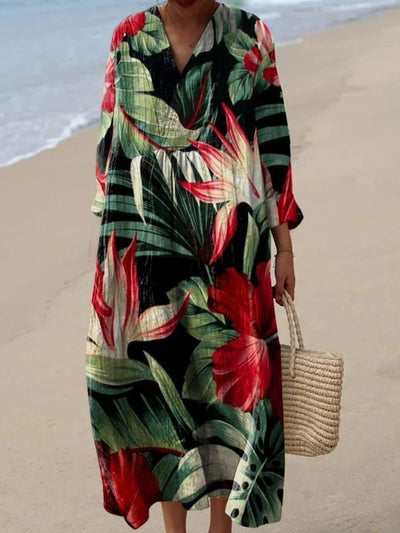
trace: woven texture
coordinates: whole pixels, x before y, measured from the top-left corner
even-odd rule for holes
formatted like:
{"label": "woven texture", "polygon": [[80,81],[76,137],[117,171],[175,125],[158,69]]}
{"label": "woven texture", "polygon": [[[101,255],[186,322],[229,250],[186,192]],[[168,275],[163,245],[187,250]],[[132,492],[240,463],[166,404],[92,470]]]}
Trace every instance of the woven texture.
{"label": "woven texture", "polygon": [[[283,300],[288,320],[290,336],[290,346],[282,344],[282,373],[285,440],[285,453],[307,456],[315,456],[329,453],[336,447],[339,439],[339,431],[340,409],[343,375],[343,361],[342,356],[328,352],[305,349],[298,317],[292,301],[289,294],[285,291]],[[296,336],[298,345],[296,348]]]}

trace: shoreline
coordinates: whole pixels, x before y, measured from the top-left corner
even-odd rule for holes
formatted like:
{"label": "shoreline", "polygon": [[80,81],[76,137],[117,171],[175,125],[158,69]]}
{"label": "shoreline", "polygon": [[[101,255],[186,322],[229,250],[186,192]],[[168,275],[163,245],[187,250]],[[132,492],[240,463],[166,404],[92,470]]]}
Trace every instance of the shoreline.
{"label": "shoreline", "polygon": [[[292,233],[296,259],[296,303],[307,347],[342,353],[346,362],[339,445],[331,455],[310,459],[288,455],[282,522],[251,531],[270,533],[393,533],[398,527],[400,513],[397,499],[400,431],[398,384],[400,380],[398,328],[400,280],[398,276],[400,222],[397,215],[400,190],[397,167],[400,66],[393,58],[393,43],[400,42],[400,10],[394,11],[308,36],[301,44],[279,48],[277,58],[292,138],[294,193],[305,215],[302,225]],[[82,129],[58,146],[11,166],[0,168],[3,195],[0,275],[3,279],[0,313],[1,401],[8,411],[1,423],[5,441],[0,488],[3,506],[0,522],[2,533],[48,529],[55,533],[129,531],[124,521],[103,511],[101,484],[90,427],[84,372],[84,355],[100,220],[89,212],[96,188],[94,167],[97,126]],[[192,512],[187,519],[190,533],[207,532],[208,512]],[[163,529],[160,505],[152,507],[150,519],[139,531],[149,533]],[[285,314],[277,308],[280,339],[287,344]],[[233,526],[234,533],[246,530]]]}
{"label": "shoreline", "polygon": [[[36,150],[19,156],[15,156],[5,163],[0,165],[0,170],[6,168],[14,166],[23,161],[35,158],[42,153],[50,150],[54,150],[64,142],[78,134],[82,131],[98,126],[99,118],[88,119],[86,124],[74,126],[74,122],[80,122],[79,115],[72,120],[70,124],[63,129],[72,131],[65,136],[61,131],[59,138],[53,139],[47,139],[47,145]],[[304,41],[313,36],[320,35],[366,21],[385,15],[389,12],[396,12],[400,11],[400,7],[385,7],[358,18],[340,23],[335,24],[326,28],[312,31],[302,36],[286,42],[275,45],[278,52],[283,49],[290,47],[301,45]],[[101,95],[99,95],[99,116],[100,114],[100,103]]]}

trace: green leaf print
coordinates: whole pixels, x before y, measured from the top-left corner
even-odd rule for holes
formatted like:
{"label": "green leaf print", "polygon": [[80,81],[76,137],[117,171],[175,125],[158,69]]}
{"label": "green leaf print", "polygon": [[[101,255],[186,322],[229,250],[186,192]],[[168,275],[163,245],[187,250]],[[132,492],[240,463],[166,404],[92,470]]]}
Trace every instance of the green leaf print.
{"label": "green leaf print", "polygon": [[252,216],[248,213],[248,218],[247,231],[243,253],[243,272],[247,274],[251,279],[253,268],[254,262],[258,248],[260,240],[259,232],[257,225]]}
{"label": "green leaf print", "polygon": [[170,299],[181,298],[190,292],[190,298],[187,310],[181,322],[191,336],[199,340],[210,340],[210,335],[214,333],[218,333],[226,328],[226,320],[224,315],[211,312],[208,307],[208,287],[200,277],[194,277],[189,280],[182,281],[179,285],[167,293]]}
{"label": "green leaf print", "polygon": [[[253,216],[258,228],[258,231],[260,236],[264,234],[264,232],[268,231],[269,228],[268,223],[268,213],[267,206],[266,202],[263,202],[260,204],[255,208]],[[270,258],[266,258],[267,261]]]}
{"label": "green leaf print", "polygon": [[126,100],[123,107],[131,126],[135,126],[149,138],[155,144],[165,149],[182,149],[190,146],[190,140],[196,140],[200,133],[200,129],[193,130],[187,129],[180,122],[179,117],[175,110],[160,98],[146,93],[133,92],[128,101]]}
{"label": "green leaf print", "polygon": [[200,502],[201,498],[206,496],[213,484],[223,479],[232,480],[234,477],[238,462],[239,456],[237,452],[223,446],[214,444],[207,444],[192,449],[185,454],[181,459],[179,463],[179,477],[181,481],[178,489],[173,496],[173,500],[178,500],[194,509],[201,509],[208,505],[204,505],[204,501]]}
{"label": "green leaf print", "polygon": [[[212,232],[216,211],[214,205],[196,201],[195,197],[178,184],[184,173],[193,180],[200,179],[200,171],[204,172],[203,168],[205,164],[194,150],[186,153],[177,160],[174,155],[160,150],[141,158],[140,166],[135,164],[135,172],[141,172],[142,179],[136,178],[141,188],[138,198],[133,199],[131,172],[122,170],[110,170],[108,184],[123,184],[127,192],[116,191],[111,187],[106,199],[106,209],[119,210],[140,216],[140,220],[125,221],[117,226],[118,235],[132,238],[133,234],[137,233],[137,257],[147,256],[150,251],[153,256],[194,258],[207,265],[212,253]],[[116,227],[115,221],[101,225],[101,236],[109,236]],[[151,181],[148,180],[148,169],[151,169]],[[139,199],[139,210],[135,203]],[[163,161],[161,169],[159,160]],[[162,151],[163,157],[158,157]]]}
{"label": "green leaf print", "polygon": [[211,62],[206,62],[195,68],[190,69],[179,83],[173,96],[172,102],[172,106],[177,112],[182,123],[186,127],[191,129],[200,127],[210,119],[210,114],[211,96],[210,98],[212,80],[211,77]]}
{"label": "green leaf print", "polygon": [[90,379],[103,384],[116,386],[129,385],[140,381],[153,379],[149,367],[139,361],[131,359],[122,359],[100,356],[88,356],[86,359],[86,376]]}
{"label": "green leaf print", "polygon": [[135,35],[128,35],[127,39],[132,50],[148,56],[158,53],[166,49],[170,46],[162,23],[159,17],[147,11],[146,14],[146,23],[143,29]]}
{"label": "green leaf print", "polygon": [[282,138],[286,138],[289,134],[287,125],[280,126],[274,126],[261,128],[259,129],[258,138],[259,143],[261,144],[273,141]]}
{"label": "green leaf print", "polygon": [[149,354],[145,352],[146,358],[149,364],[150,369],[154,379],[158,384],[162,394],[166,402],[178,423],[182,427],[186,425],[192,432],[195,427],[195,423],[187,410],[171,378],[161,365]]}
{"label": "green leaf print", "polygon": [[213,363],[212,358],[215,351],[221,346],[232,340],[236,339],[238,334],[231,330],[224,330],[208,334],[208,339],[199,344],[192,353],[188,367],[186,371],[182,393],[184,398],[210,404],[214,402],[218,401],[216,394],[216,385],[212,375]]}
{"label": "green leaf print", "polygon": [[[179,499],[187,508],[196,509],[203,509],[209,507],[208,498],[211,494],[212,487],[222,479],[228,482],[232,482],[240,456],[238,452],[217,444],[205,444],[193,448],[185,453],[183,457],[169,455],[159,458],[152,453],[145,452],[146,459],[158,481],[164,500],[169,501]],[[225,495],[229,495],[228,488]]]}
{"label": "green leaf print", "polygon": [[150,72],[140,60],[133,58],[129,55],[129,45],[124,41],[120,46],[120,52],[121,56],[117,64],[116,71],[116,78],[118,82],[116,86],[117,103],[126,109],[134,92],[152,92],[154,88]]}
{"label": "green leaf print", "polygon": [[250,100],[252,95],[253,91],[254,78],[244,66],[240,65],[236,68],[232,69],[232,70],[229,76],[229,95],[231,99],[233,104],[235,104],[241,100]]}
{"label": "green leaf print", "polygon": [[103,440],[110,448],[112,453],[124,448],[139,449],[163,449],[181,454],[185,451],[176,432],[175,425],[168,412],[162,399],[156,395],[148,395],[138,394],[136,397],[134,410],[126,397],[115,396],[111,404],[100,403],[94,395],[89,395],[89,402],[92,421],[94,440]]}
{"label": "green leaf print", "polygon": [[258,105],[255,110],[256,114],[256,118],[257,120],[261,120],[268,117],[285,113],[285,107],[283,103],[279,103],[281,104],[272,104]]}
{"label": "green leaf print", "polygon": [[153,473],[157,479],[159,487],[165,501],[171,501],[176,491],[176,482],[179,486],[179,474],[178,472],[180,457],[176,455],[170,454],[165,455],[160,458],[158,453],[156,457],[152,452],[146,452],[144,455]]}
{"label": "green leaf print", "polygon": [[247,442],[247,434],[244,434],[234,425],[222,420],[213,419],[198,428],[195,433],[197,439],[203,442],[207,441],[209,439],[215,439],[216,437],[229,447],[244,450]]}
{"label": "green leaf print", "polygon": [[115,125],[117,132],[117,137],[119,140],[123,151],[127,158],[133,159],[138,156],[149,153],[152,153],[154,149],[150,139],[144,134],[124,112],[123,108],[117,106],[117,111],[115,117]]}
{"label": "green leaf print", "polygon": [[246,527],[256,527],[260,524],[278,521],[280,517],[283,494],[284,450],[284,438],[282,424],[273,413],[269,398],[258,403],[255,414],[256,426],[254,433],[250,437],[244,452],[240,460],[234,481],[233,489],[226,510],[235,521]]}
{"label": "green leaf print", "polygon": [[113,115],[113,113],[106,112],[104,109],[101,113],[100,120],[99,137],[99,141],[105,137],[112,123]]}
{"label": "green leaf print", "polygon": [[251,37],[243,31],[239,30],[225,35],[224,40],[227,48],[230,54],[236,59],[242,63],[248,51],[257,44],[255,39]]}

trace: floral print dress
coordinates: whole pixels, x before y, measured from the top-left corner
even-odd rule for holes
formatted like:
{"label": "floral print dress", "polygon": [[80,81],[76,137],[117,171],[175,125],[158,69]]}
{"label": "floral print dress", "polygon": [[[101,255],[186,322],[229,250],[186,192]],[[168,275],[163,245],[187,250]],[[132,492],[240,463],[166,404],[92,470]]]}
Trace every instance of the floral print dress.
{"label": "floral print dress", "polygon": [[227,496],[226,513],[238,524],[252,528],[281,519],[284,472],[284,443],[280,354],[270,276],[270,228],[287,221],[291,229],[303,218],[292,194],[289,135],[272,42],[268,28],[256,16],[220,3],[182,73],[178,71],[159,11],[155,7],[126,18],[114,31],[106,70],[97,158],[97,193],[91,210],[101,217],[100,233],[87,347],[86,370],[92,428],[102,478],[105,510],[123,516],[131,528],[138,528],[148,520],[150,506],[157,501],[180,501],[186,509],[206,509],[209,497]]}

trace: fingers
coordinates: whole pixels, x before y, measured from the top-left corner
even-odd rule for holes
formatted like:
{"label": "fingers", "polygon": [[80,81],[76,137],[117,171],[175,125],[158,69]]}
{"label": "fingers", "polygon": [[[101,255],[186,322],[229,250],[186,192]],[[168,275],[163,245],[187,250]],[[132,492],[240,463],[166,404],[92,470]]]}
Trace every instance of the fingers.
{"label": "fingers", "polygon": [[279,305],[283,306],[283,298],[282,300],[284,285],[284,280],[282,279],[277,279],[276,282],[276,284],[274,288],[274,296],[276,301]]}
{"label": "fingers", "polygon": [[294,300],[295,296],[295,279],[294,277],[290,277],[286,280],[285,287],[285,288],[289,294],[292,300]]}

